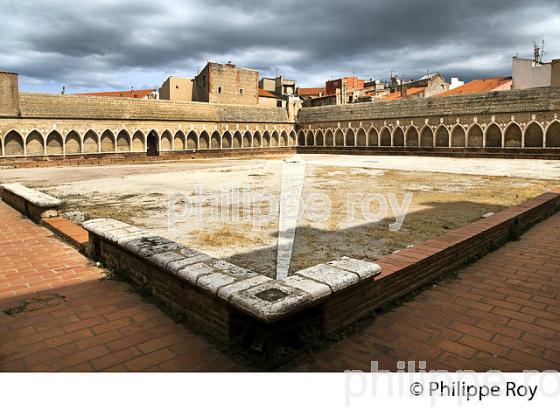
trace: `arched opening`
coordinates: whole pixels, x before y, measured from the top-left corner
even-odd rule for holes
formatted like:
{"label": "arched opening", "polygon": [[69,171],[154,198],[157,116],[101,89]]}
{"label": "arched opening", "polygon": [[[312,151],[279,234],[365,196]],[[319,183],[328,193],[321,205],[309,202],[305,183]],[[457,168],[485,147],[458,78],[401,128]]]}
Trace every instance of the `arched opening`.
{"label": "arched opening", "polygon": [[210,147],[213,149],[219,149],[220,147],[220,138],[221,140],[220,134],[216,129],[212,134],[211,138]]}
{"label": "arched opening", "polygon": [[271,146],[278,146],[279,144],[279,136],[277,131],[275,131],[272,133],[271,140]]}
{"label": "arched opening", "polygon": [[251,135],[249,131],[246,131],[243,136],[242,145],[242,147],[246,148],[250,148],[252,145],[252,139]]}
{"label": "arched opening", "polygon": [[98,135],[92,130],[88,130],[86,134],[84,135],[83,146],[83,152],[86,153],[98,153],[99,151],[99,142]]}
{"label": "arched opening", "polygon": [[482,128],[477,124],[475,124],[471,126],[471,127],[468,131],[468,140],[467,138],[468,147],[476,148],[480,148],[483,147],[483,133]]}
{"label": "arched opening", "polygon": [[345,141],[343,132],[339,129],[337,129],[335,133],[335,146],[344,146],[344,141]]}
{"label": "arched opening", "polygon": [[501,148],[502,146],[502,136],[500,128],[495,124],[491,124],[486,130],[486,147],[489,148]]}
{"label": "arched opening", "polygon": [[263,132],[262,145],[264,147],[269,147],[270,145],[270,135],[268,131]]}
{"label": "arched opening", "polygon": [[395,129],[393,135],[393,146],[404,146],[404,134],[402,128],[398,127],[396,128]]}
{"label": "arched opening", "polygon": [[306,136],[306,143],[305,145],[309,146],[313,146],[315,145],[314,140],[314,136],[312,131],[310,130],[308,130]]}
{"label": "arched opening", "polygon": [[63,146],[63,139],[60,133],[56,131],[52,131],[47,137],[46,145],[47,147],[47,155],[61,155],[64,153]]}
{"label": "arched opening", "polygon": [[316,134],[316,146],[324,146],[324,136],[322,131],[320,129]]}
{"label": "arched opening", "polygon": [[145,152],[146,150],[144,146],[144,135],[141,131],[137,130],[133,135],[132,140],[132,150],[136,152]]}
{"label": "arched opening", "polygon": [[543,133],[542,129],[540,125],[536,123],[532,123],[525,129],[525,147],[536,148],[543,148]]}
{"label": "arched opening", "polygon": [[4,156],[24,156],[24,144],[22,136],[18,132],[14,131],[10,131],[4,138]]}
{"label": "arched opening", "polygon": [[389,129],[388,128],[384,128],[381,133],[380,144],[382,146],[391,146],[391,134]]}
{"label": "arched opening", "polygon": [[375,128],[370,128],[368,132],[368,141],[367,145],[370,146],[378,146],[379,144],[378,132],[377,131]]}
{"label": "arched opening", "polygon": [[231,148],[232,146],[232,139],[231,135],[229,131],[225,131],[222,137],[222,148]]}
{"label": "arched opening", "polygon": [[354,131],[350,128],[346,131],[345,138],[345,145],[348,146],[355,146],[356,141],[355,140],[355,135]]}
{"label": "arched opening", "polygon": [[300,146],[304,146],[306,141],[305,138],[305,134],[303,130],[300,130],[298,134],[298,145]]}
{"label": "arched opening", "polygon": [[172,137],[171,133],[167,130],[165,130],[162,135],[161,140],[160,147],[160,151],[171,151],[172,149]]}
{"label": "arched opening", "polygon": [[209,149],[210,145],[210,138],[207,132],[203,130],[199,137],[199,149]]}
{"label": "arched opening", "polygon": [[198,149],[198,141],[196,132],[193,130],[192,130],[188,133],[187,138],[187,143],[186,141],[187,146],[187,149],[191,150],[195,150]]}
{"label": "arched opening", "polygon": [[436,131],[436,147],[449,147],[449,134],[448,130],[443,126],[440,126]]}
{"label": "arched opening", "polygon": [[115,141],[113,133],[109,130],[107,130],[102,133],[101,138],[101,152],[115,152]]}
{"label": "arched opening", "polygon": [[413,126],[412,126],[407,129],[406,136],[406,146],[415,147],[419,146],[419,142],[418,140],[419,138],[417,129]]}
{"label": "arched opening", "polygon": [[68,154],[77,154],[81,153],[81,142],[79,134],[75,131],[74,130],[69,132],[66,136],[65,143],[65,153]]}
{"label": "arched opening", "polygon": [[131,150],[131,146],[130,137],[127,131],[123,130],[122,130],[118,133],[117,138],[117,151],[122,152],[128,152]]}
{"label": "arched opening", "polygon": [[26,143],[26,156],[40,156],[44,155],[44,141],[42,135],[37,131],[33,131],[27,136]]}
{"label": "arched opening", "polygon": [[288,136],[286,132],[285,131],[282,131],[281,135],[280,133],[280,146],[287,146],[288,144]]}
{"label": "arched opening", "polygon": [[546,147],[560,147],[560,122],[556,121],[549,125],[549,126],[546,133]]}
{"label": "arched opening", "polygon": [[174,150],[178,151],[183,150],[187,149],[186,148],[185,134],[180,130],[175,133],[173,145]]}
{"label": "arched opening", "polygon": [[420,146],[423,147],[433,147],[434,145],[433,136],[433,132],[431,128],[427,125],[422,128],[420,135]]}
{"label": "arched opening", "polygon": [[259,131],[256,131],[253,136],[253,147],[261,147],[262,143],[262,139],[261,135]]}
{"label": "arched opening", "polygon": [[522,132],[520,128],[517,124],[513,123],[506,128],[504,136],[504,141],[505,147],[521,147],[522,143]]}
{"label": "arched opening", "polygon": [[464,129],[459,125],[457,125],[452,129],[451,136],[452,147],[465,147],[466,139],[466,135]]}
{"label": "arched opening", "polygon": [[147,156],[159,156],[159,137],[156,131],[152,130],[153,131],[150,131],[147,137]]}
{"label": "arched opening", "polygon": [[296,136],[295,131],[291,131],[289,137],[289,145],[292,146],[296,145]]}
{"label": "arched opening", "polygon": [[325,144],[327,146],[334,146],[334,138],[332,130],[328,129],[326,133]]}
{"label": "arched opening", "polygon": [[362,128],[360,128],[357,133],[357,146],[367,146],[367,138],[365,130]]}
{"label": "arched opening", "polygon": [[236,131],[233,136],[233,142],[232,147],[235,148],[241,148],[242,144],[242,136],[240,132],[238,131]]}

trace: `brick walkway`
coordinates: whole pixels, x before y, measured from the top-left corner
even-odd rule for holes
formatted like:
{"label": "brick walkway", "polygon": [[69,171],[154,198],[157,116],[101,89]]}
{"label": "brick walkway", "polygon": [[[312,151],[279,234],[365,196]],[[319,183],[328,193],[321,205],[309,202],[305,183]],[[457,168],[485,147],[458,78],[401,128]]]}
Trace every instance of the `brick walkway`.
{"label": "brick walkway", "polygon": [[[55,237],[50,231],[33,223],[5,204],[0,202],[0,371],[34,370],[39,371],[144,370],[165,371],[184,370],[213,371],[240,370],[238,366],[204,338],[193,333],[171,319],[152,304],[144,302],[138,294],[128,292],[128,284],[110,280],[102,280],[103,272],[72,247]],[[22,299],[30,302],[24,312],[8,315],[1,312],[6,309],[21,307]],[[35,292],[40,292],[41,299],[36,298]]]}
{"label": "brick walkway", "polygon": [[369,370],[371,361],[378,360],[380,369],[396,370],[398,360],[426,361],[428,369],[449,370],[464,369],[479,371],[494,369],[509,371],[560,369],[560,212],[532,228],[517,241],[511,242],[473,264],[461,270],[457,278],[439,283],[392,310],[362,324],[357,333],[332,345],[328,349],[295,363],[295,369],[310,371]]}
{"label": "brick walkway", "polygon": [[[0,202],[0,310],[22,307],[21,300],[30,301],[23,312],[9,315],[0,312],[0,371],[29,370],[197,370],[231,371],[244,369],[204,338],[175,323],[155,306],[142,300],[138,294],[128,292],[128,284],[102,279],[103,273],[73,248],[57,238],[49,231],[20,216],[18,212]],[[283,370],[324,370],[369,369],[371,360],[378,360],[382,369],[395,369],[398,360],[426,360],[430,369],[513,370],[532,369],[560,369],[560,213],[533,228],[518,241],[510,243],[461,271],[457,278],[439,284],[375,319],[362,322],[358,332],[320,351],[284,366]],[[37,291],[42,299],[34,298]]]}

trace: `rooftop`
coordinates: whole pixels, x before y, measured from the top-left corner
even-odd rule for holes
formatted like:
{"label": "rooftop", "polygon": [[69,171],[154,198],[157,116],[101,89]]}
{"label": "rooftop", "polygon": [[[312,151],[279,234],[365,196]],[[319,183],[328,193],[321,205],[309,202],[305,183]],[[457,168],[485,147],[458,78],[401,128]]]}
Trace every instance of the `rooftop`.
{"label": "rooftop", "polygon": [[155,91],[155,89],[142,89],[138,90],[134,90],[114,91],[103,92],[83,93],[75,94],[78,95],[89,96],[112,97],[135,98],[144,98],[149,95]]}
{"label": "rooftop", "polygon": [[477,79],[469,82],[461,86],[451,90],[439,94],[436,96],[451,96],[455,95],[476,94],[494,91],[498,88],[503,87],[508,85],[508,82],[511,86],[512,78],[510,77],[495,77],[493,78],[487,78]]}

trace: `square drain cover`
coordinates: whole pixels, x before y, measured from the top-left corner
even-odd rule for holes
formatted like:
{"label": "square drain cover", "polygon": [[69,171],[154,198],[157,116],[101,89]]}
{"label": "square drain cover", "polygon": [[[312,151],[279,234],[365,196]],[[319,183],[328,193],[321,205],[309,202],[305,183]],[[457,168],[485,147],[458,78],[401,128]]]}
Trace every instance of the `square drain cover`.
{"label": "square drain cover", "polygon": [[260,292],[256,294],[257,297],[263,300],[270,302],[274,302],[287,296],[287,293],[279,289],[273,288],[272,288]]}

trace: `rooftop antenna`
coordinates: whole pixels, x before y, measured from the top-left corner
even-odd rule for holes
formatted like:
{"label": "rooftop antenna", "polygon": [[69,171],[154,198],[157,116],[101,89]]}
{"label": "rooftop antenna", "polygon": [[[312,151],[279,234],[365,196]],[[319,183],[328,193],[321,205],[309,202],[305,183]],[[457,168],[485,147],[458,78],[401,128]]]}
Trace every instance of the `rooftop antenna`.
{"label": "rooftop antenna", "polygon": [[62,95],[66,94],[65,93],[65,87],[63,84],[61,94]]}
{"label": "rooftop antenna", "polygon": [[[534,62],[538,64],[542,63],[541,46],[540,48],[536,41],[533,42],[534,50]],[[543,42],[544,44],[544,39]]]}

